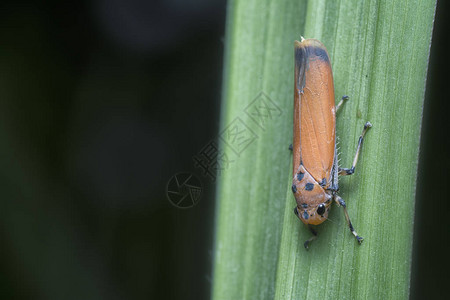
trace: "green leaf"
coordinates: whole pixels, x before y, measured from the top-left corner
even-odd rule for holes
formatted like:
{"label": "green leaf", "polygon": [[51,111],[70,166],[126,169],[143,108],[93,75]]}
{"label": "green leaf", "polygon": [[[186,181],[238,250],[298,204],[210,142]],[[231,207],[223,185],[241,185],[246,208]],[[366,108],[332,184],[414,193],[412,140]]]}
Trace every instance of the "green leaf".
{"label": "green leaf", "polygon": [[[364,299],[406,299],[409,293],[415,192],[424,91],[436,0],[394,1],[302,1],[236,0],[229,3],[228,10],[221,126],[221,146],[229,163],[218,178],[213,292],[213,299]],[[359,246],[347,227],[342,209],[334,205],[328,221],[318,227],[319,236],[306,252],[302,243],[312,235],[293,213],[295,202],[290,187],[292,183],[292,156],[287,147],[292,141],[293,89],[293,43],[301,37],[320,39],[327,48],[333,65],[336,97],[349,94],[350,98],[337,116],[341,164],[344,168],[351,165],[358,137],[366,121],[371,121],[373,128],[368,132],[355,174],[340,179],[340,196],[346,200],[353,225],[366,240]]]}

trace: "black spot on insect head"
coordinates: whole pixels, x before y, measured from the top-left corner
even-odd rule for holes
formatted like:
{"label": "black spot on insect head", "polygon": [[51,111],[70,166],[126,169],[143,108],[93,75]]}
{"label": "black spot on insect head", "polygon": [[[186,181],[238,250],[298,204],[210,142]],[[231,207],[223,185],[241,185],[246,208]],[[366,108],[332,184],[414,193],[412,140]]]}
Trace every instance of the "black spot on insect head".
{"label": "black spot on insect head", "polygon": [[305,220],[309,219],[309,215],[305,210],[303,213],[303,217]]}
{"label": "black spot on insect head", "polygon": [[325,206],[323,203],[319,205],[317,209],[317,213],[322,216],[323,216],[323,213],[324,215],[326,208],[325,210]]}
{"label": "black spot on insect head", "polygon": [[312,183],[307,183],[305,186],[305,190],[309,191],[313,190],[314,186],[314,184]]}
{"label": "black spot on insect head", "polygon": [[303,179],[304,175],[305,174],[300,171],[301,172],[297,173],[297,180],[300,181]]}
{"label": "black spot on insect head", "polygon": [[307,208],[308,206],[308,204],[304,203],[301,204],[303,208]]}
{"label": "black spot on insect head", "polygon": [[297,192],[297,188],[295,184],[293,184],[292,187],[292,192],[295,194]]}
{"label": "black spot on insect head", "polygon": [[294,207],[294,214],[298,216],[298,212],[297,207]]}

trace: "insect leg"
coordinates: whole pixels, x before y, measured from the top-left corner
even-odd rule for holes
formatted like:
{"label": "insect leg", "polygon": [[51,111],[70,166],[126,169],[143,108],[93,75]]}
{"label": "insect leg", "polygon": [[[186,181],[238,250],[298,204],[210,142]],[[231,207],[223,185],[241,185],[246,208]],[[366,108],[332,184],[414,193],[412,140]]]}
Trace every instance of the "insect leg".
{"label": "insect leg", "polygon": [[313,229],[311,225],[308,224],[308,228],[311,232],[314,235],[306,241],[304,242],[304,246],[307,250],[309,248],[309,244],[314,240],[317,238],[317,232]]}
{"label": "insect leg", "polygon": [[342,96],[342,97],[340,101],[336,106],[336,114],[344,102],[345,101],[349,99],[350,98],[346,95]]}
{"label": "insect leg", "polygon": [[288,148],[290,151],[293,151],[293,144],[290,144]]}
{"label": "insect leg", "polygon": [[366,133],[368,129],[372,127],[372,125],[370,122],[366,122],[366,123],[364,126],[364,128],[359,138],[359,139],[355,156],[353,162],[352,167],[350,168],[339,168],[339,175],[342,176],[347,175],[351,175],[354,173],[356,165],[358,161],[359,154],[363,143],[365,133]]}
{"label": "insect leg", "polygon": [[346,220],[350,230],[357,240],[360,245],[364,239],[358,235],[356,231],[355,231],[350,219],[348,213],[345,201],[339,196],[337,195],[336,194],[335,199],[336,203],[341,206],[343,207]]}

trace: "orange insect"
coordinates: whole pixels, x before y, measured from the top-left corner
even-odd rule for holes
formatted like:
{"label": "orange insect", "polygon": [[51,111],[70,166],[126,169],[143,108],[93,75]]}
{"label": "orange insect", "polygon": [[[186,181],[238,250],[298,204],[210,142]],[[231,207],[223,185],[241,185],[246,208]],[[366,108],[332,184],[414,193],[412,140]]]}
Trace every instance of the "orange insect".
{"label": "orange insect", "polygon": [[340,168],[338,164],[338,157],[336,147],[336,114],[342,103],[349,98],[345,95],[335,107],[333,78],[329,56],[325,47],[322,43],[314,39],[302,39],[301,42],[295,41],[295,84],[294,109],[293,170],[293,181],[292,188],[297,204],[293,211],[302,222],[307,225],[314,236],[306,241],[304,245],[307,249],[310,242],[316,238],[317,233],[310,225],[318,225],[327,220],[332,200],[344,208],[345,217],[351,232],[360,244],[363,240],[354,229],[349,218],[345,202],[337,193],[339,189],[338,180],[339,175],[350,175],[354,173],[358,158],[366,131],[372,126],[370,122],[366,123],[359,139],[355,156],[351,168]]}

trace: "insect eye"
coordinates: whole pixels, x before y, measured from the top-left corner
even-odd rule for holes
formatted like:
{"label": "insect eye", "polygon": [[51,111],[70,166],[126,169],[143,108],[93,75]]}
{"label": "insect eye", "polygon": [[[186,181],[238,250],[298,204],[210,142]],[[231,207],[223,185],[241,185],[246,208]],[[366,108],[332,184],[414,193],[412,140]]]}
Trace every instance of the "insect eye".
{"label": "insect eye", "polygon": [[317,213],[320,215],[323,215],[325,212],[325,206],[323,203],[319,205],[317,209]]}

